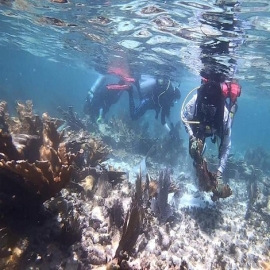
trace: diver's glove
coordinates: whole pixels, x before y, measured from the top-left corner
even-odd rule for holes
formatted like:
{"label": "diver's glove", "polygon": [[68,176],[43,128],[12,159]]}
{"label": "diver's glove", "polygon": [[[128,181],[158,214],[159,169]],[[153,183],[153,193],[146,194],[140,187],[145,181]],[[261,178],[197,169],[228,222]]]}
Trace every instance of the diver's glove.
{"label": "diver's glove", "polygon": [[195,157],[198,146],[198,144],[197,140],[195,136],[191,135],[189,139],[189,153],[192,158],[194,158]]}

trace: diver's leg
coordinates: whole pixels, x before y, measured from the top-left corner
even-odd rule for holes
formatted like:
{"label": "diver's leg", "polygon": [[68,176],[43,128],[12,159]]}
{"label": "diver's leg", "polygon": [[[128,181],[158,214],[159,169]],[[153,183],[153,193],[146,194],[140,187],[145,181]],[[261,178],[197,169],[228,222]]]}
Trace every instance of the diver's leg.
{"label": "diver's leg", "polygon": [[133,96],[132,88],[131,90],[130,88],[128,92],[129,96],[129,104],[130,116],[132,120],[134,120],[135,104]]}
{"label": "diver's leg", "polygon": [[130,91],[129,93],[129,101],[130,111],[130,115],[132,119],[132,120],[136,120],[143,116],[145,112],[149,109],[151,109],[150,99],[148,98],[143,99],[140,103],[140,104],[136,109],[135,107],[134,98],[133,100],[133,95]]}
{"label": "diver's leg", "polygon": [[96,121],[98,123],[100,123],[102,121],[104,112],[102,107],[101,109],[100,107],[99,111],[99,115]]}

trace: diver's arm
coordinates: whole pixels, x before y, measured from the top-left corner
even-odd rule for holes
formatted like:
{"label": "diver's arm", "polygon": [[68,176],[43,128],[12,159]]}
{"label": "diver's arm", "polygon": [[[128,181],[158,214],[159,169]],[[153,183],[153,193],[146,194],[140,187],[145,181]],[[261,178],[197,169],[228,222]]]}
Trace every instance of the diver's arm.
{"label": "diver's arm", "polygon": [[228,157],[230,151],[231,145],[231,127],[232,119],[228,113],[227,109],[226,108],[225,115],[225,119],[228,118],[228,122],[224,120],[224,137],[220,151],[220,159],[218,171],[220,171],[222,174],[225,168]]}
{"label": "diver's arm", "polygon": [[184,108],[182,118],[183,123],[187,132],[188,132],[189,136],[193,136],[193,132],[189,122],[187,121],[192,121],[193,119],[196,105],[197,95],[194,95],[190,101],[188,102]]}
{"label": "diver's arm", "polygon": [[[171,130],[170,125],[171,127],[170,112],[170,108],[162,107],[161,112],[161,124],[165,127],[168,132],[172,131]],[[167,122],[166,120],[167,117]]]}
{"label": "diver's arm", "polygon": [[224,138],[222,146],[220,150],[220,160],[218,170],[218,172],[219,170],[222,174],[226,166],[226,164],[230,150],[231,146],[231,129],[228,130],[228,135],[225,135]]}
{"label": "diver's arm", "polygon": [[161,113],[161,124],[164,125],[166,124],[165,113],[164,109],[162,106]]}

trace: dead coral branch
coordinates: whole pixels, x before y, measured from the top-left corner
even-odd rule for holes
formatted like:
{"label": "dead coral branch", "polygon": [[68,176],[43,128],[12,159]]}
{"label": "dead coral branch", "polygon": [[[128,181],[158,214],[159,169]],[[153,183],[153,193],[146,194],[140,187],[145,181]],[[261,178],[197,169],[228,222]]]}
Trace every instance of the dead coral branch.
{"label": "dead coral branch", "polygon": [[212,200],[215,201],[219,199],[220,198],[226,198],[232,195],[232,191],[228,184],[219,183],[216,179],[216,174],[209,171],[207,167],[207,163],[205,159],[204,159],[202,155],[203,147],[203,142],[200,140],[198,140],[198,146],[194,160],[196,165],[196,172],[199,182],[199,186],[202,191],[206,191],[207,192],[212,191],[213,193]]}

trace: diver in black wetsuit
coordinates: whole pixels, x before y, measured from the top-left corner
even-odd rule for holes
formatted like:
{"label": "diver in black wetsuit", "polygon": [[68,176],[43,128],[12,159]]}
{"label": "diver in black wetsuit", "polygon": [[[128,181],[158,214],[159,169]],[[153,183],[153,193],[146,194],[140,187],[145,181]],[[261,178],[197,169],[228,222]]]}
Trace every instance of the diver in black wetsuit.
{"label": "diver in black wetsuit", "polygon": [[[129,95],[129,99],[130,115],[132,120],[136,120],[140,118],[148,110],[155,110],[156,114],[155,118],[158,119],[159,114],[161,111],[161,123],[165,126],[168,131],[171,131],[172,124],[170,120],[170,110],[174,105],[174,103],[180,99],[181,95],[180,91],[177,87],[173,87],[170,79],[164,77],[160,77],[156,78],[150,75],[142,75],[138,83],[134,83],[140,96],[140,104],[135,108],[134,95],[134,86],[130,87],[128,91]],[[169,126],[166,122],[166,117],[169,121]]]}
{"label": "diver in black wetsuit", "polygon": [[117,103],[121,96],[123,92],[120,86],[125,86],[122,81],[122,79],[118,76],[107,74],[105,75],[100,75],[99,77],[91,88],[87,95],[86,101],[83,109],[84,113],[90,115],[92,121],[96,121],[98,123],[102,121],[109,110],[113,104]]}

